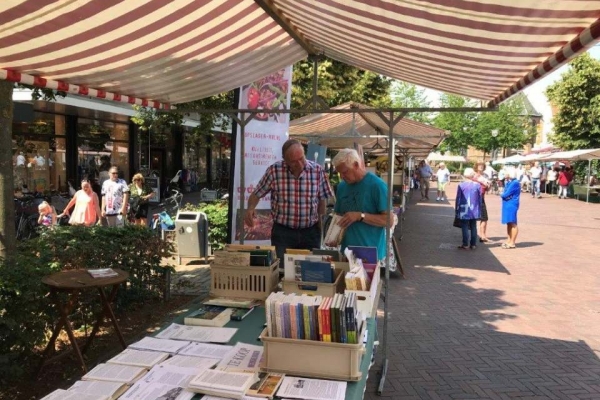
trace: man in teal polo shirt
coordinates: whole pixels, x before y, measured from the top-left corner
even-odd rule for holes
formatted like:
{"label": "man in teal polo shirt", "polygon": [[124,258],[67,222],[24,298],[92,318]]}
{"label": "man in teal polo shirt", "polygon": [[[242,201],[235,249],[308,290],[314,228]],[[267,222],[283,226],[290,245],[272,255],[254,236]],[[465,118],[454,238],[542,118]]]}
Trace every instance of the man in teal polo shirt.
{"label": "man in teal polo shirt", "polygon": [[384,181],[371,172],[367,172],[359,155],[354,149],[343,149],[333,158],[332,162],[343,181],[339,185],[337,189],[337,198],[334,211],[338,214],[343,216],[339,223],[341,227],[346,229],[341,244],[342,252],[348,246],[355,246],[376,247],[378,251],[378,260],[384,260],[386,256],[386,236],[385,231],[389,214],[388,199],[388,189]]}

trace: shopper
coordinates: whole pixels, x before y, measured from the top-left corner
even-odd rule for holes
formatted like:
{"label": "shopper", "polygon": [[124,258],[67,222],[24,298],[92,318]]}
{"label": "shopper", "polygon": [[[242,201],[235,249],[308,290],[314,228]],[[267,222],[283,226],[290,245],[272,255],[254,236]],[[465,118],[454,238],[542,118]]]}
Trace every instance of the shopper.
{"label": "shopper", "polygon": [[449,183],[450,175],[449,170],[445,166],[445,165],[442,161],[439,165],[438,171],[436,172],[437,180],[437,196],[436,201],[444,201],[446,196],[445,189],[446,185]]}
{"label": "shopper", "polygon": [[429,199],[428,194],[429,194],[431,175],[432,177],[433,172],[430,166],[426,162],[425,160],[421,160],[417,169],[417,172],[419,176],[420,189],[421,193],[421,200]]}
{"label": "shopper", "polygon": [[365,169],[364,164],[360,162],[360,155],[353,149],[343,149],[331,160],[343,180],[338,187],[334,212],[342,217],[339,224],[345,231],[341,245],[342,252],[349,245],[355,246],[376,247],[379,261],[384,261],[386,257],[386,235],[385,231],[390,214],[388,202],[388,188],[383,180]]}
{"label": "shopper", "polygon": [[560,172],[558,173],[558,177],[557,181],[559,186],[558,193],[558,198],[566,199],[569,185],[572,180],[572,176],[569,170],[562,165]]}
{"label": "shopper", "polygon": [[457,248],[463,250],[468,249],[475,250],[477,241],[477,221],[481,215],[481,185],[473,180],[475,177],[475,171],[471,168],[466,168],[463,174],[463,181],[458,185],[455,204],[455,218],[459,219],[462,232],[462,244]]}
{"label": "shopper", "polygon": [[47,201],[43,201],[43,202],[39,204],[38,209],[39,212],[38,225],[45,226],[47,227],[56,225],[57,216],[54,207],[50,205]]}
{"label": "shopper", "polygon": [[129,188],[125,181],[118,177],[118,167],[112,165],[109,170],[110,179],[105,181],[102,186],[102,205],[101,207],[102,217],[106,217],[106,222],[108,226],[117,227],[123,227],[126,219],[129,196]]}
{"label": "shopper", "polygon": [[[77,191],[65,208],[63,213],[58,217],[62,217],[63,215],[70,216],[69,223],[71,225],[77,225],[92,226],[98,221],[101,214],[98,196],[92,189],[89,180],[81,180],[81,190]],[[68,211],[74,206],[72,213]]]}
{"label": "shopper", "polygon": [[260,199],[269,193],[271,194],[271,214],[273,218],[273,227],[271,233],[271,244],[276,247],[277,255],[282,261],[287,248],[300,249],[308,249],[319,248],[321,244],[321,235],[320,222],[325,212],[327,199],[333,198],[333,193],[325,172],[319,164],[306,159],[302,145],[298,140],[290,139],[283,144],[282,149],[283,160],[269,166],[248,201],[248,206],[244,216],[245,224],[253,228],[256,215],[256,207]]}
{"label": "shopper", "polygon": [[473,178],[474,181],[480,184],[481,198],[480,214],[480,218],[479,241],[483,243],[488,242],[487,232],[488,216],[487,208],[485,200],[485,195],[492,185],[490,181],[485,174],[485,166],[481,161],[476,164],[477,169]]}
{"label": "shopper", "polygon": [[517,215],[520,203],[519,204],[521,190],[520,189],[520,185],[516,177],[516,172],[513,168],[507,171],[507,181],[505,189],[501,195],[502,203],[502,216],[501,223],[507,225],[507,241],[500,246],[504,249],[514,249],[516,246],[516,239],[518,234]]}
{"label": "shopper", "polygon": [[133,216],[135,226],[136,225],[147,226],[147,218],[149,207],[149,199],[153,197],[154,193],[151,187],[145,183],[145,179],[142,174],[138,173],[133,176],[132,182],[129,186],[130,200],[130,211]]}
{"label": "shopper", "polygon": [[540,188],[541,182],[542,170],[540,167],[540,163],[536,161],[529,171],[529,175],[531,179],[531,193],[532,197],[541,198]]}

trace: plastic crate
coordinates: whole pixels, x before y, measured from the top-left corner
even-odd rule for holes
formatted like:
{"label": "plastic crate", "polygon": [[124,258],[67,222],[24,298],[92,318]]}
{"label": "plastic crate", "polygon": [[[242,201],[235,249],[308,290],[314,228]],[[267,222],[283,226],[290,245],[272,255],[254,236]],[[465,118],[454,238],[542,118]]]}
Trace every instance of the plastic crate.
{"label": "plastic crate", "polygon": [[[378,264],[373,274],[373,280],[372,278],[370,289],[366,291],[352,290],[345,289],[345,293],[354,293],[357,295],[358,305],[358,310],[360,311],[368,318],[372,317],[374,310],[379,301],[379,286],[381,278],[380,277],[380,268]],[[348,263],[342,262],[334,262],[337,268],[348,271]]]}
{"label": "plastic crate", "polygon": [[[264,348],[262,370],[270,372],[278,372],[296,376],[349,381],[357,381],[361,379],[362,375],[360,367],[365,350],[362,340],[357,344],[337,343],[274,337],[269,337],[266,328],[260,336]],[[361,328],[359,338],[363,337],[366,326],[366,321]]]}
{"label": "plastic crate", "polygon": [[[345,285],[344,276],[346,272],[340,269],[335,269],[334,274],[335,279],[333,283],[309,282],[290,280],[283,280],[283,292],[287,294],[291,293],[302,294],[317,296],[332,297],[337,293],[344,293]],[[305,289],[308,287],[316,287],[316,289]]]}
{"label": "plastic crate", "polygon": [[250,266],[238,266],[211,264],[211,272],[210,295],[214,297],[223,297],[244,298],[262,300],[266,299],[271,292],[276,291],[279,280],[279,260],[276,260],[270,267]]}

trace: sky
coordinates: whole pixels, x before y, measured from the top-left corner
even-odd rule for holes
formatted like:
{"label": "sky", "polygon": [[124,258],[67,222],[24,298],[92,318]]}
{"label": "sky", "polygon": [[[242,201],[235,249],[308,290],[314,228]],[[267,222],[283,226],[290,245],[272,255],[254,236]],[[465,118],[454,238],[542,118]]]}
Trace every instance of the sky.
{"label": "sky", "polygon": [[[543,137],[546,138],[548,133],[552,131],[552,125],[551,121],[552,117],[551,109],[547,99],[544,93],[547,87],[556,81],[559,80],[562,74],[569,66],[565,65],[527,88],[523,92],[526,94],[534,108],[543,115],[543,119],[544,123],[543,128]],[[425,93],[433,106],[439,106],[439,98],[440,92],[429,89],[425,89]],[[600,59],[600,45],[596,45],[587,51],[596,59]]]}

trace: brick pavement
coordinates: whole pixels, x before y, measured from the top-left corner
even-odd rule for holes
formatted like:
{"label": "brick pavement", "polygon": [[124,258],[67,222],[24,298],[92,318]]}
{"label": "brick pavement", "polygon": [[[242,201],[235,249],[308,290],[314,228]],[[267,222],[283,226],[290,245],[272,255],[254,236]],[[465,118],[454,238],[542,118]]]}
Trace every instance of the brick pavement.
{"label": "brick pavement", "polygon": [[[600,205],[554,198],[533,199],[525,193],[520,200],[518,249],[500,249],[506,227],[500,224],[500,198],[489,194],[487,200],[490,219],[487,233],[494,243],[480,245],[474,252],[455,249],[460,243],[460,230],[452,227],[454,195],[448,202],[414,202],[420,196],[415,195],[406,214],[400,246],[406,278],[390,281],[389,368],[383,397],[398,399],[600,399],[600,272],[598,267],[600,223]],[[365,398],[375,400],[382,353],[381,347],[371,370]],[[455,192],[454,183],[449,192]]]}

